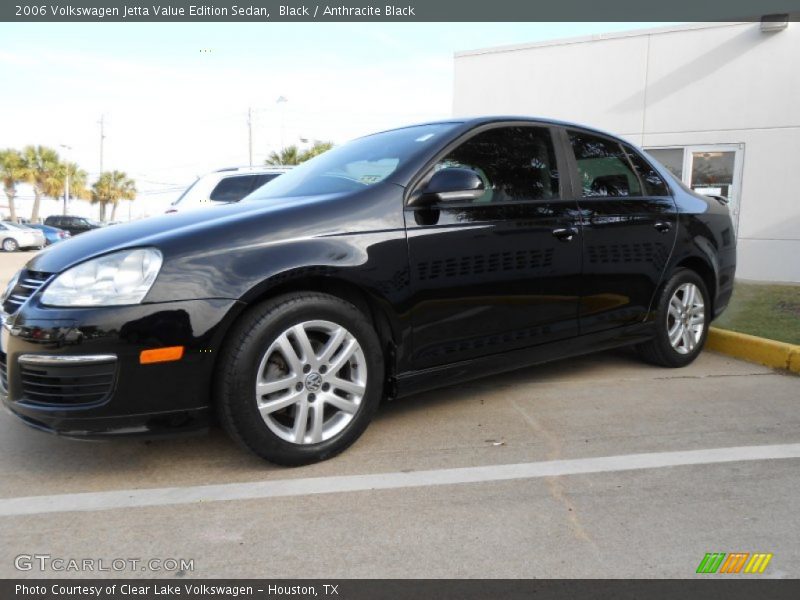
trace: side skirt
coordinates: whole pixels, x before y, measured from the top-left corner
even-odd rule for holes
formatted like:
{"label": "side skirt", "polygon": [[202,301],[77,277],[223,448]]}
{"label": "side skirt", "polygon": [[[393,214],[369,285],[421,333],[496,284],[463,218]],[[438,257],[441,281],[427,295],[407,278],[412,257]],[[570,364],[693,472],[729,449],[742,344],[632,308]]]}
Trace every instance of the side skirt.
{"label": "side skirt", "polygon": [[653,335],[653,322],[645,322],[617,329],[609,330],[523,349],[421,370],[399,374],[394,381],[394,399],[487,376],[534,365],[623,346],[631,345],[650,340]]}

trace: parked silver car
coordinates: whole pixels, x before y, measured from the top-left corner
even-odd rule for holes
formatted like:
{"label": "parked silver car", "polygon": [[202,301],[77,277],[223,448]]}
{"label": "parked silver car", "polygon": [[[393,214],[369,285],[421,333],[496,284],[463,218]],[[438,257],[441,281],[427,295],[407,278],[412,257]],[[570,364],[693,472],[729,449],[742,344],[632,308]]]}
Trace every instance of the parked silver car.
{"label": "parked silver car", "polygon": [[26,226],[5,221],[0,222],[0,245],[5,252],[12,252],[22,248],[34,248],[41,249],[46,245],[46,241],[43,232]]}

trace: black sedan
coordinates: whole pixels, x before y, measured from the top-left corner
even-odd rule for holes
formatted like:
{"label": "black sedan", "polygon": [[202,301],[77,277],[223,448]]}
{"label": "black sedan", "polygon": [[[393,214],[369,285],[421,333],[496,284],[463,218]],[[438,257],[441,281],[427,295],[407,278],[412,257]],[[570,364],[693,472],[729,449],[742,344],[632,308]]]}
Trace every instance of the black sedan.
{"label": "black sedan", "polygon": [[89,232],[37,254],[9,284],[1,305],[4,311],[0,357],[5,404],[29,426],[74,437],[179,432],[205,427],[214,413],[239,444],[276,463],[297,465],[329,458],[352,444],[366,428],[380,401],[527,365],[623,345],[635,345],[645,361],[676,368],[694,361],[703,346],[710,322],[724,310],[731,296],[735,266],[735,235],[726,203],[692,193],[640,150],[612,135],[573,124],[528,118],[504,117],[430,123],[367,136],[331,150],[268,184],[240,203],[207,212],[171,215]]}

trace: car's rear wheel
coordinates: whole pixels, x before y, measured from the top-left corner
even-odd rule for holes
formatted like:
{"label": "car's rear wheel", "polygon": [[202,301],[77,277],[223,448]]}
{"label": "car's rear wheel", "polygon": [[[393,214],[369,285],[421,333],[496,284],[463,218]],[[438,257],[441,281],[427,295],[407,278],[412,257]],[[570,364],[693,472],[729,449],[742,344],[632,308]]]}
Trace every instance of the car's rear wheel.
{"label": "car's rear wheel", "polygon": [[243,446],[269,461],[284,465],[302,465],[326,459],[344,450],[362,434],[380,401],[383,389],[383,359],[379,341],[369,320],[352,304],[336,297],[318,293],[303,293],[279,297],[251,309],[233,328],[224,347],[216,384],[217,400],[221,422],[230,435]]}
{"label": "car's rear wheel", "polygon": [[3,240],[2,245],[3,250],[7,252],[13,252],[18,250],[19,246],[18,242],[12,238],[7,238]]}
{"label": "car's rear wheel", "polygon": [[705,342],[710,322],[709,300],[707,289],[701,277],[689,269],[682,268],[677,270],[663,288],[657,301],[655,319],[655,338],[637,347],[642,358],[648,362],[667,367],[682,367],[694,361],[701,351]]}

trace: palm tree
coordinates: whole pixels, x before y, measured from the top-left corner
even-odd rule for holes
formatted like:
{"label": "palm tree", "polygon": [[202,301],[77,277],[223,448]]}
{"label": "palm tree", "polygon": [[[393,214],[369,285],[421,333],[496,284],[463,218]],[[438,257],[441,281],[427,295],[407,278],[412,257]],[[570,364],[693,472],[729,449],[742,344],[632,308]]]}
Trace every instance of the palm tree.
{"label": "palm tree", "polygon": [[137,193],[134,180],[128,177],[125,172],[115,171],[106,171],[101,174],[97,181],[93,184],[91,194],[91,203],[100,203],[100,220],[105,222],[106,208],[108,204],[112,204],[111,220],[114,220],[117,206],[120,200],[133,200]]}
{"label": "palm tree", "polygon": [[24,179],[33,186],[34,194],[34,202],[30,219],[34,222],[38,221],[41,198],[42,196],[53,192],[56,173],[60,163],[58,154],[55,150],[41,145],[35,146],[31,145],[22,149],[22,159]]}
{"label": "palm tree", "polygon": [[0,179],[2,179],[4,191],[8,199],[9,213],[9,217],[12,222],[16,222],[16,217],[15,198],[17,194],[16,185],[25,180],[26,175],[24,170],[22,157],[18,151],[13,149],[0,151]]}
{"label": "palm tree", "polygon": [[299,158],[300,163],[304,162],[321,154],[333,148],[334,144],[329,141],[323,141],[315,140],[311,147],[303,152]]}
{"label": "palm tree", "polygon": [[278,166],[297,165],[301,162],[298,149],[296,145],[291,145],[284,148],[279,152],[272,152],[264,163],[269,166]]}
{"label": "palm tree", "polygon": [[61,162],[47,183],[46,190],[47,195],[56,198],[66,196],[67,190],[67,177],[69,181],[69,199],[75,198],[86,199],[90,199],[90,193],[87,187],[88,174],[74,162]]}

